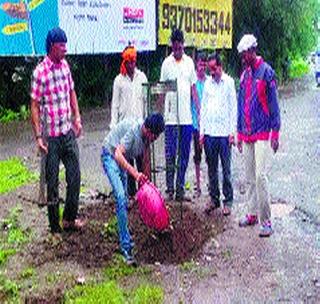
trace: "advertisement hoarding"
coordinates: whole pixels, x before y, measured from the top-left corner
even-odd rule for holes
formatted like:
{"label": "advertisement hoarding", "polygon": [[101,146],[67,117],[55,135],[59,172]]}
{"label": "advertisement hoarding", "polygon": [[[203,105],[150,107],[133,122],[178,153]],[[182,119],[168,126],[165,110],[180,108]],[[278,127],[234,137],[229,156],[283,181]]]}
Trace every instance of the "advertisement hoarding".
{"label": "advertisement hoarding", "polygon": [[156,49],[156,4],[154,0],[32,0],[0,0],[0,55],[45,55],[45,39],[49,29],[59,26],[66,31],[68,39],[68,54],[89,54],[120,52],[130,42],[136,46],[139,51]]}
{"label": "advertisement hoarding", "polygon": [[179,28],[184,32],[185,38],[185,45],[200,48],[214,49],[217,48],[232,48],[232,0],[226,0],[222,1],[214,0],[159,0],[159,27],[158,31],[159,35],[159,45],[168,45],[172,28]]}

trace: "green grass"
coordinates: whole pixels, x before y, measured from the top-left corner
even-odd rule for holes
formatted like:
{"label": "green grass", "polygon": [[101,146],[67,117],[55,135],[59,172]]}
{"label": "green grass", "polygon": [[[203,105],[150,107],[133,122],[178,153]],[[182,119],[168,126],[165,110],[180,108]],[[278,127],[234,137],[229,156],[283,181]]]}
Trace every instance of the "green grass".
{"label": "green grass", "polygon": [[19,225],[19,217],[22,210],[21,206],[19,205],[11,209],[7,217],[0,222],[1,226],[0,235],[0,241],[1,245],[0,250],[0,266],[5,264],[10,256],[16,254],[22,244],[24,244],[29,239],[29,235],[28,231],[22,229]]}
{"label": "green grass", "polygon": [[77,286],[65,295],[65,303],[67,304],[71,303],[82,304],[93,304],[97,303],[106,304],[121,304],[125,303],[140,304],[159,304],[163,303],[164,295],[163,289],[157,286],[153,286],[149,284],[142,284],[137,288],[129,292],[127,292],[123,289],[119,287],[116,281],[112,280],[111,281],[107,281],[94,285]]}
{"label": "green grass", "polygon": [[16,249],[11,248],[7,249],[3,249],[5,248],[1,249],[0,250],[0,266],[6,263],[6,262],[9,257],[10,256],[15,254],[16,253]]}
{"label": "green grass", "polygon": [[110,265],[107,266],[104,270],[104,274],[108,280],[117,280],[127,276],[133,275],[137,270],[137,268],[132,266],[128,266],[124,261],[121,255],[117,254],[115,254],[113,259]]}
{"label": "green grass", "polygon": [[60,206],[59,206],[59,223],[62,228],[63,215],[64,209],[64,207]]}
{"label": "green grass", "polygon": [[66,295],[66,303],[85,304],[94,304],[99,303],[104,304],[102,303],[109,304],[122,304],[126,302],[124,294],[122,289],[118,287],[117,283],[114,281],[107,281],[97,285],[79,286],[76,287],[70,292]]}
{"label": "green grass", "polygon": [[162,288],[157,286],[153,286],[149,284],[144,284],[146,285],[141,285],[135,290],[134,294],[133,303],[136,304],[148,304],[150,303],[155,304],[159,304],[163,303],[164,295],[163,289]]}
{"label": "green grass", "polygon": [[0,194],[6,193],[12,191],[21,186],[27,184],[32,181],[36,180],[36,175],[32,173],[24,166],[22,162],[19,158],[14,157],[4,161],[0,161]]}
{"label": "green grass", "polygon": [[20,278],[22,279],[26,279],[34,277],[36,273],[35,269],[31,267],[28,267],[24,269],[23,270],[20,274]]}
{"label": "green grass", "polygon": [[308,73],[310,69],[308,64],[305,60],[301,58],[297,58],[297,59],[292,60],[291,64],[289,68],[289,77],[293,79],[297,78],[301,78],[304,75]]}
{"label": "green grass", "polygon": [[184,272],[187,272],[195,269],[196,267],[197,269],[197,266],[193,260],[185,262],[184,263],[179,265],[180,270]]}
{"label": "green grass", "polygon": [[7,279],[4,275],[0,273],[0,303],[19,303],[19,289],[18,285],[14,282],[10,280]]}
{"label": "green grass", "polygon": [[19,225],[19,216],[22,211],[22,207],[19,205],[10,210],[9,215],[2,222],[2,226],[6,232],[6,238],[5,242],[10,245],[19,245],[25,243],[28,239],[28,232],[23,230],[22,229]]}
{"label": "green grass", "polygon": [[112,216],[107,223],[104,224],[103,233],[103,235],[108,237],[117,236],[117,218],[116,216]]}
{"label": "green grass", "polygon": [[130,288],[129,289],[121,288],[120,284],[127,281],[122,279],[135,275],[139,281],[143,280],[143,282],[148,282],[150,281],[142,277],[151,273],[151,268],[145,267],[136,267],[128,266],[123,260],[122,255],[116,254],[109,266],[104,269],[103,274],[104,274],[103,281],[98,283],[94,282],[83,285],[78,285],[65,294],[65,303],[106,303],[115,304],[130,303],[139,304],[150,303],[158,304],[163,303],[164,294],[162,288],[148,284],[142,284],[139,286],[136,284],[134,285],[139,287],[134,289]]}
{"label": "green grass", "polygon": [[225,250],[222,252],[222,255],[225,260],[226,259],[231,259],[233,254],[231,249],[229,248]]}
{"label": "green grass", "polygon": [[121,254],[115,254],[111,263],[105,268],[103,272],[105,276],[108,280],[118,280],[125,277],[133,275],[139,275],[139,277],[148,275],[152,272],[151,268],[146,266],[142,267],[138,267],[128,266],[125,262]]}
{"label": "green grass", "polygon": [[10,109],[5,109],[0,106],[0,122],[3,123],[8,123],[12,121],[23,120],[25,120],[29,118],[30,116],[30,110],[24,105],[23,104],[20,108],[19,112],[16,112]]}

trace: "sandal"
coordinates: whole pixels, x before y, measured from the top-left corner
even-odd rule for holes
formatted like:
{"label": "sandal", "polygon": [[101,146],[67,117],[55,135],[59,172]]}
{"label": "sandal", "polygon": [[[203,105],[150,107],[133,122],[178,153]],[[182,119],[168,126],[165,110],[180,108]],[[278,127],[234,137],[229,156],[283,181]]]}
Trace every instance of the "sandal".
{"label": "sandal", "polygon": [[225,206],[224,205],[223,210],[222,212],[224,216],[230,216],[231,214],[231,208],[227,206]]}
{"label": "sandal", "polygon": [[205,209],[205,213],[208,215],[212,214],[210,213],[212,212],[220,207],[220,206],[211,202],[210,202],[208,203],[207,204]]}

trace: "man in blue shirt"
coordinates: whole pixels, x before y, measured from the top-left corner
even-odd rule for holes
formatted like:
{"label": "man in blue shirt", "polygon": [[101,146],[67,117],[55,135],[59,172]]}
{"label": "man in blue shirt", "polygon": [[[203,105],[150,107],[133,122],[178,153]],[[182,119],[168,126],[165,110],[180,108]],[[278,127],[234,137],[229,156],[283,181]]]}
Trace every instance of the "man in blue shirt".
{"label": "man in blue shirt", "polygon": [[199,103],[195,102],[196,101],[191,102],[191,108],[193,128],[194,155],[194,159],[196,179],[196,197],[199,197],[201,195],[200,176],[200,167],[202,151],[202,148],[199,141],[199,120],[201,103],[203,92],[204,85],[205,81],[208,77],[206,74],[207,62],[206,54],[203,52],[199,52],[196,57],[196,68],[197,80],[195,84],[196,89]]}

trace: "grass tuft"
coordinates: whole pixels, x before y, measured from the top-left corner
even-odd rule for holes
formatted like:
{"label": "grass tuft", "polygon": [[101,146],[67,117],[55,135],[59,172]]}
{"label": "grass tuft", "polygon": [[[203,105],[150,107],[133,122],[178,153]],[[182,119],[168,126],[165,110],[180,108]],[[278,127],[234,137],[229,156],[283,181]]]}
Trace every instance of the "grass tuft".
{"label": "grass tuft", "polygon": [[103,231],[103,235],[107,237],[110,237],[117,236],[117,218],[116,216],[112,216],[108,222],[104,224]]}
{"label": "grass tuft", "polygon": [[8,248],[10,249],[0,249],[0,266],[6,263],[6,262],[9,257],[10,256],[15,254],[16,253],[16,249]]}
{"label": "grass tuft", "polygon": [[32,181],[36,180],[36,175],[32,173],[24,166],[22,162],[19,158],[14,157],[4,161],[0,161],[0,194],[6,193],[12,191],[21,186],[27,184]]}
{"label": "grass tuft", "polygon": [[0,303],[18,303],[19,299],[19,289],[18,285],[14,282],[5,278],[5,276],[3,276],[0,272]]}
{"label": "grass tuft", "polygon": [[155,304],[159,304],[163,303],[164,297],[164,293],[162,288],[157,286],[153,286],[148,284],[144,285],[142,285],[137,288],[134,293],[134,299],[133,303],[136,304],[148,304],[150,303]]}
{"label": "grass tuft", "polygon": [[113,304],[121,304],[125,303],[125,299],[124,294],[121,288],[119,288],[115,281],[108,281],[97,285],[79,286],[76,287],[70,292],[66,295],[66,303],[85,304],[94,304],[98,303]]}

